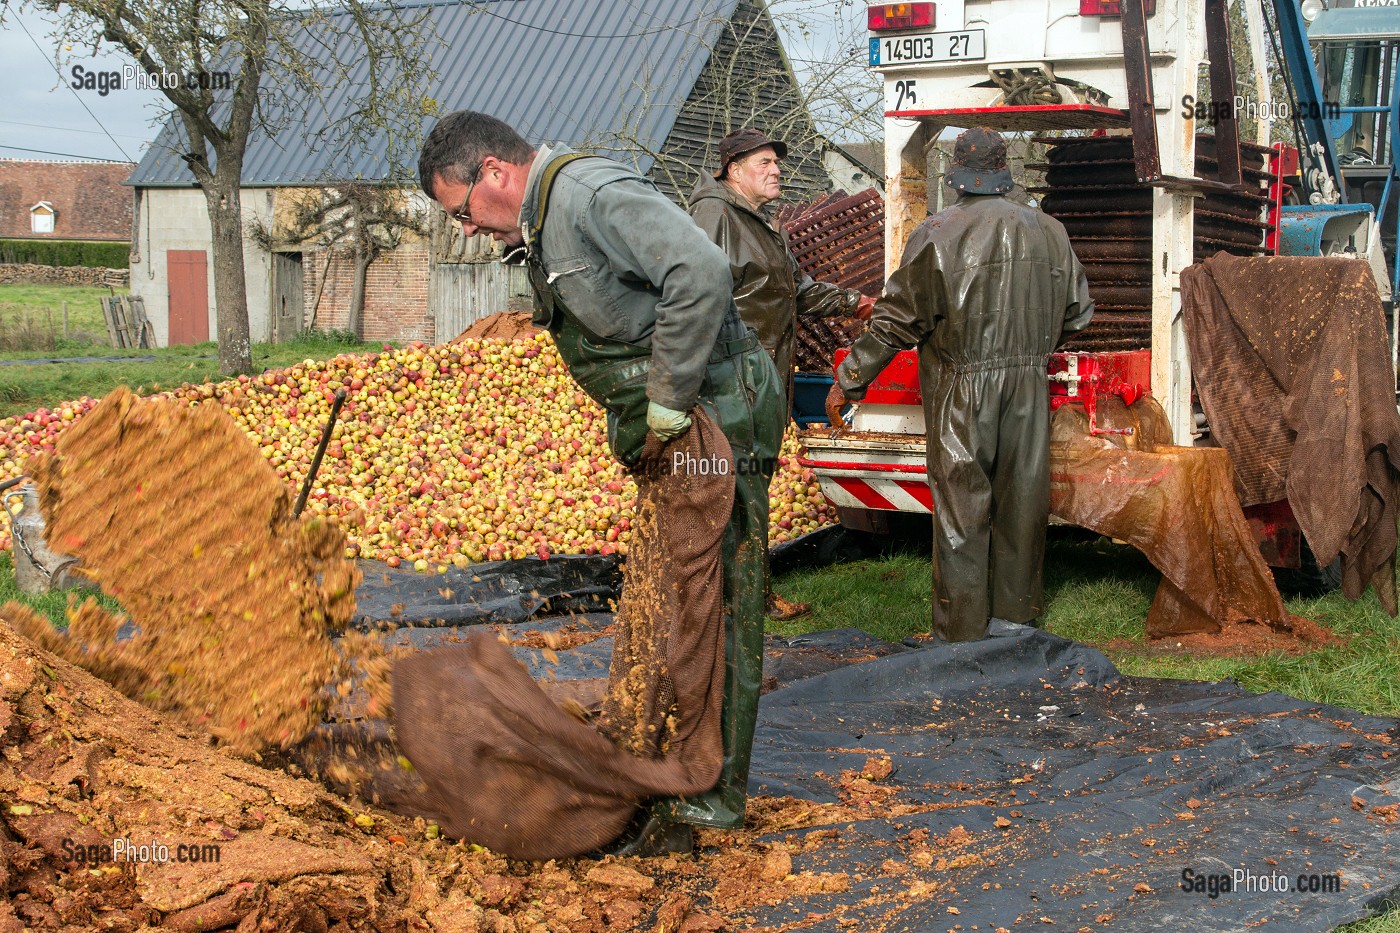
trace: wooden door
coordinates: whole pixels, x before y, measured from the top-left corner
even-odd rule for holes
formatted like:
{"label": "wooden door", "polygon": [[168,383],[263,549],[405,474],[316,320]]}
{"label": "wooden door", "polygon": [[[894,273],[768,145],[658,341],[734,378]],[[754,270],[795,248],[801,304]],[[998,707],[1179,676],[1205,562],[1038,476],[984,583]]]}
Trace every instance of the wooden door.
{"label": "wooden door", "polygon": [[281,253],[273,253],[272,298],[272,340],[279,343],[289,339],[301,331],[303,326],[303,254],[299,252]]}
{"label": "wooden door", "polygon": [[167,250],[167,261],[169,345],[195,344],[209,340],[209,319],[207,253],[202,250]]}

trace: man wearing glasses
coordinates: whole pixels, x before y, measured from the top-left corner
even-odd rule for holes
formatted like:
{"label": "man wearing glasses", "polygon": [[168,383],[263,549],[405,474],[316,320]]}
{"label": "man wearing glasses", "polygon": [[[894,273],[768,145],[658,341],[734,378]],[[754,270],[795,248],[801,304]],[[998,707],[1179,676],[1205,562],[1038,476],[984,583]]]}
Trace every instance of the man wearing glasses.
{"label": "man wearing glasses", "polygon": [[[723,431],[738,462],[774,462],[784,429],[779,376],[772,362],[740,318],[731,294],[728,259],[690,219],[644,178],[614,162],[548,146],[536,151],[508,125],[481,112],[457,111],[440,119],[423,146],[418,171],[424,191],[461,223],[465,235],[488,234],[507,247],[524,247],[536,300],[535,323],[548,328],[575,381],[608,412],[609,443],[615,456],[628,467],[638,462],[648,431],[664,442],[681,436],[691,426],[690,409],[699,404]],[[726,658],[722,722],[724,762],[717,786],[699,797],[660,801],[620,854],[642,855],[691,849],[691,825],[733,828],[743,824],[749,763],[761,677],[768,514],[767,481],[755,471],[736,470],[736,491],[723,542]]]}

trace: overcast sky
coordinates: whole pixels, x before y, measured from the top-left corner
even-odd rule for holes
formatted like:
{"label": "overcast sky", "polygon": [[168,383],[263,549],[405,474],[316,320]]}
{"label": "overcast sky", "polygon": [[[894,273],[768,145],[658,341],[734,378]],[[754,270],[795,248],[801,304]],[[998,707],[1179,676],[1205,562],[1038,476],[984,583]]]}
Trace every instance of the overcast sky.
{"label": "overcast sky", "polygon": [[16,15],[12,8],[0,29],[0,60],[3,70],[4,105],[0,107],[0,158],[52,160],[70,157],[138,162],[155,131],[150,124],[164,98],[159,92],[120,88],[102,95],[96,90],[76,90],[70,87],[72,63],[94,71],[118,70],[130,60],[114,55],[94,59],[85,56],[82,47],[72,50],[77,55],[60,76],[54,65],[54,26],[33,12]]}
{"label": "overcast sky", "polygon": [[[89,72],[117,71],[131,63],[125,56],[113,54],[92,58],[82,46],[73,47],[60,75],[53,61],[55,41],[53,24],[34,12],[16,14],[12,7],[0,28],[0,82],[6,100],[0,108],[0,158],[51,160],[69,158],[139,161],[156,132],[152,122],[168,104],[158,91],[120,88],[101,95],[98,89],[74,89],[72,67],[76,64]],[[810,43],[797,33],[784,36],[788,51],[799,70],[803,59],[826,52],[829,37],[813,34]],[[831,0],[812,4],[830,11],[829,16],[858,20],[864,17],[864,4]]]}

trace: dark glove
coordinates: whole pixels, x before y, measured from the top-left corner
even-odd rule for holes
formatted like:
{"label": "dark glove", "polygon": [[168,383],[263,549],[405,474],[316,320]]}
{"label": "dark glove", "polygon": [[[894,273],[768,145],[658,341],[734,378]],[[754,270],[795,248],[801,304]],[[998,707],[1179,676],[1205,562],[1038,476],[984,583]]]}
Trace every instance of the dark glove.
{"label": "dark glove", "polygon": [[874,333],[867,329],[852,345],[848,354],[834,374],[847,399],[858,401],[864,398],[868,387],[894,358],[899,351],[881,341]]}
{"label": "dark glove", "polygon": [[[840,391],[844,399],[852,401],[859,401],[863,399],[866,393],[867,385],[859,379],[859,369],[853,352],[845,358],[834,373],[833,391]],[[828,405],[831,399],[830,394],[828,398]]]}

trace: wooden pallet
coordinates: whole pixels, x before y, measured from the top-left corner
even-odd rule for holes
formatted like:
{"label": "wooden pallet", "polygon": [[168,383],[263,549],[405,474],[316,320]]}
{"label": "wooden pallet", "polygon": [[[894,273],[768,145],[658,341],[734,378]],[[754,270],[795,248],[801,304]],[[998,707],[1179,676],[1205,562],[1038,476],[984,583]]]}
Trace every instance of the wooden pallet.
{"label": "wooden pallet", "polygon": [[122,348],[154,348],[156,344],[153,326],[146,316],[144,309],[144,301],[140,296],[114,295],[100,298],[108,333],[113,347]]}

